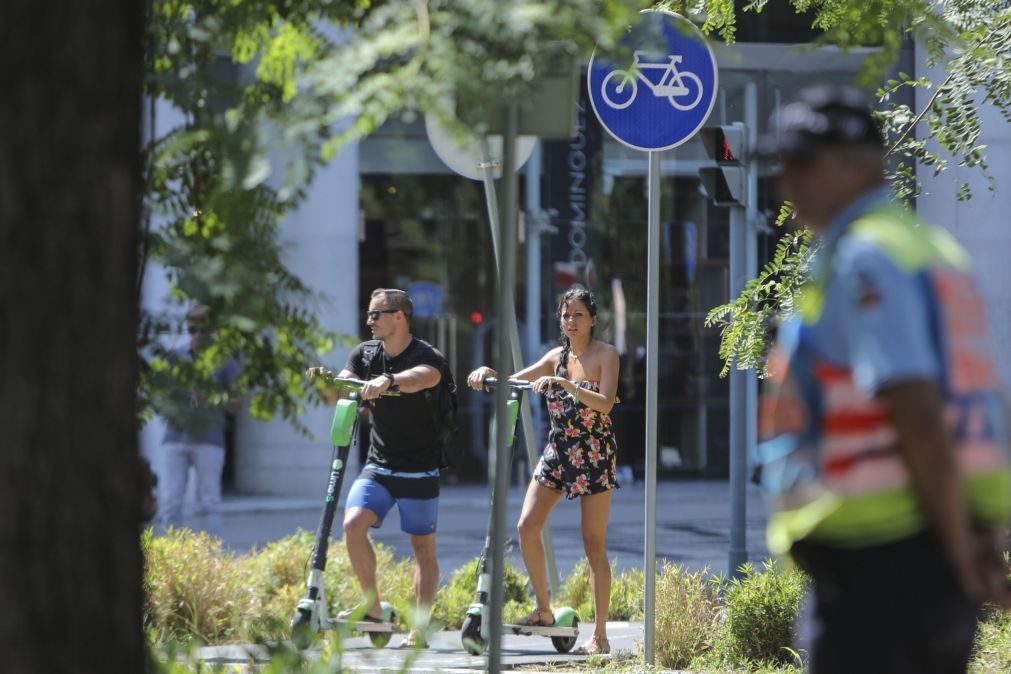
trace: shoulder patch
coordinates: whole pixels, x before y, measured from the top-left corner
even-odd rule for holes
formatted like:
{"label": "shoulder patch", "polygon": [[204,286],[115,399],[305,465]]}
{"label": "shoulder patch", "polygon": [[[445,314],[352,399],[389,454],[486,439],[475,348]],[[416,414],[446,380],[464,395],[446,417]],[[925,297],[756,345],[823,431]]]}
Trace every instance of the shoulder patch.
{"label": "shoulder patch", "polygon": [[881,290],[877,281],[866,272],[861,271],[857,273],[857,280],[856,301],[858,306],[865,309],[873,308],[881,304],[882,299]]}

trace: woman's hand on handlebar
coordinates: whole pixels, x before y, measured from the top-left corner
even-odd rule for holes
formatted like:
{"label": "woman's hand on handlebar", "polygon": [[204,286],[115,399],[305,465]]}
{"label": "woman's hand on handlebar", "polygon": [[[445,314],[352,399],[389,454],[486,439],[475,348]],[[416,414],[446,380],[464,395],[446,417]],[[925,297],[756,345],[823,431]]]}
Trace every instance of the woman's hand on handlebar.
{"label": "woman's hand on handlebar", "polygon": [[570,382],[567,379],[556,376],[543,376],[534,381],[531,388],[536,392],[542,394],[546,393],[554,386],[565,388],[565,384]]}
{"label": "woman's hand on handlebar", "polygon": [[484,380],[490,377],[496,377],[496,372],[487,366],[483,366],[476,369],[469,374],[467,378],[467,385],[474,390],[480,391],[484,389]]}

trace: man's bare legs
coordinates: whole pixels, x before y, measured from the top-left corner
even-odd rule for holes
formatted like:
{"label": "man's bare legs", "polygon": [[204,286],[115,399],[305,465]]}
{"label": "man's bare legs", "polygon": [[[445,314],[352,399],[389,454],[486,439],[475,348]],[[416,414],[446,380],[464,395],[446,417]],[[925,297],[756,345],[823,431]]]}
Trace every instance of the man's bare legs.
{"label": "man's bare legs", "polygon": [[412,535],[410,538],[416,561],[414,581],[418,619],[427,625],[427,620],[434,602],[439,580],[439,570],[436,553],[436,538],[434,534],[420,536]]}
{"label": "man's bare legs", "polygon": [[382,614],[376,580],[376,556],[368,534],[369,528],[379,520],[376,514],[367,508],[355,507],[346,511],[343,526],[346,545],[350,562],[358,580],[367,604],[366,612],[370,617],[381,618]]}

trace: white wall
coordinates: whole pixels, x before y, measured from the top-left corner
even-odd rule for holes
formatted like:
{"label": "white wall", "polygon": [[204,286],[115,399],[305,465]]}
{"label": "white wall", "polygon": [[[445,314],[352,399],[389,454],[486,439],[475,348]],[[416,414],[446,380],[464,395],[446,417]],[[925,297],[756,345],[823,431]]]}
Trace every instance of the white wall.
{"label": "white wall", "polygon": [[[148,309],[154,312],[163,312],[170,306],[169,299],[170,286],[162,266],[155,264],[149,264],[145,271],[142,295],[142,304]],[[165,431],[165,422],[157,416],[145,424],[140,433],[139,441],[141,452],[149,461],[156,474],[162,474],[161,441]],[[185,120],[181,112],[163,100],[156,101],[154,136],[160,136],[183,124]],[[163,335],[162,342],[170,348],[185,346],[188,342],[188,335]],[[191,484],[188,494],[188,500],[193,501],[193,487]],[[186,309],[175,307],[181,319]],[[151,137],[152,128],[145,129],[147,137]],[[164,488],[164,480],[160,480],[159,491]],[[154,220],[151,227],[159,227],[160,223]],[[159,492],[159,503],[164,503],[164,498]],[[149,102],[145,99],[145,113]],[[149,121],[145,115],[145,125]]]}
{"label": "white wall", "polygon": [[[280,237],[286,243],[285,264],[323,299],[311,307],[324,328],[348,334],[358,334],[361,322],[357,305],[359,205],[358,148],[352,144],[329,164],[318,171],[306,201],[282,223]],[[329,429],[332,408],[309,409],[302,421],[318,436],[315,441],[299,436],[285,421],[260,422],[243,413],[238,419],[235,458],[236,489],[246,493],[297,495],[308,485],[313,496],[319,492],[331,450],[325,439]],[[149,265],[145,275],[143,304],[153,311],[162,312],[169,306],[169,284],[163,269],[157,265]],[[161,441],[165,427],[163,420],[155,417],[140,432],[141,451],[148,458],[156,472],[161,472]],[[157,104],[155,133],[161,135],[185,121],[179,111],[162,101]],[[343,364],[347,350],[339,349],[322,357],[323,362],[336,365]],[[183,346],[188,343],[188,335],[164,335],[163,340],[167,346]],[[193,501],[192,484],[187,499]],[[178,309],[180,320],[184,310]]]}
{"label": "white wall", "polygon": [[[917,210],[924,217],[945,227],[954,234],[972,255],[983,295],[987,301],[993,342],[1000,376],[1006,389],[1011,391],[1011,158],[1011,125],[991,106],[979,110],[982,121],[982,136],[978,143],[987,145],[984,151],[995,179],[995,192],[989,192],[987,182],[978,168],[957,167],[953,160],[949,169],[935,178],[930,168],[919,171],[925,194],[918,200]],[[963,182],[969,182],[973,193],[972,199],[966,202],[958,202],[955,195]],[[942,82],[946,74],[939,69],[927,70],[920,62],[917,75],[925,74],[935,82]],[[917,110],[926,104],[933,90],[917,90]]]}
{"label": "white wall", "polygon": [[[359,334],[361,325],[358,303],[358,260],[359,198],[358,148],[355,144],[347,148],[329,164],[318,171],[306,201],[282,223],[281,236],[287,246],[284,263],[316,292],[326,296],[314,308],[318,320],[324,328],[347,334]],[[244,413],[237,424],[236,451],[236,490],[246,493],[291,495],[308,494],[317,495],[322,488],[331,451],[327,440],[333,408],[310,408],[301,420],[316,436],[314,440],[300,436],[283,419],[261,422]],[[320,359],[331,365],[343,365],[348,350],[340,348]]]}

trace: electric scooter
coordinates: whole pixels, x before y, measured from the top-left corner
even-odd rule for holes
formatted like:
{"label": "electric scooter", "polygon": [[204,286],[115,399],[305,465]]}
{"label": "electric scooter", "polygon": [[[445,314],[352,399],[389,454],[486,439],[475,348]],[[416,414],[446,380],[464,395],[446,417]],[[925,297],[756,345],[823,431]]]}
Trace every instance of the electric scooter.
{"label": "electric scooter", "polygon": [[[479,564],[477,590],[474,603],[468,608],[461,632],[462,645],[467,652],[473,655],[479,655],[485,651],[489,638],[488,624],[482,617],[489,602],[491,581],[488,560],[491,544],[491,523],[489,518],[489,527]],[[579,620],[575,610],[569,607],[561,607],[553,610],[554,622],[553,626],[528,626],[504,623],[503,630],[507,633],[523,636],[540,636],[550,638],[557,652],[564,653],[571,651],[577,641]],[[515,432],[519,411],[521,390],[531,390],[531,383],[526,381],[509,379],[501,384],[510,387],[510,396],[507,402],[509,430],[512,439],[511,448],[515,443]],[[496,378],[487,378],[484,382],[487,388],[500,384]],[[495,421],[491,424],[490,443],[495,439]],[[492,487],[492,500],[495,493]]]}
{"label": "electric scooter", "polygon": [[[383,612],[382,621],[361,620],[362,616],[351,616],[350,621],[329,616],[322,574],[326,566],[328,546],[351,445],[356,440],[360,391],[366,382],[355,379],[335,377],[332,372],[322,369],[321,374],[340,389],[349,392],[349,397],[337,401],[330,432],[330,437],[334,450],[321,519],[317,530],[306,595],[299,603],[290,624],[292,640],[298,648],[306,648],[320,631],[330,629],[366,633],[374,647],[381,648],[387,645],[397,630],[397,617],[391,604],[381,602]],[[397,396],[398,392],[383,392],[382,396]]]}

